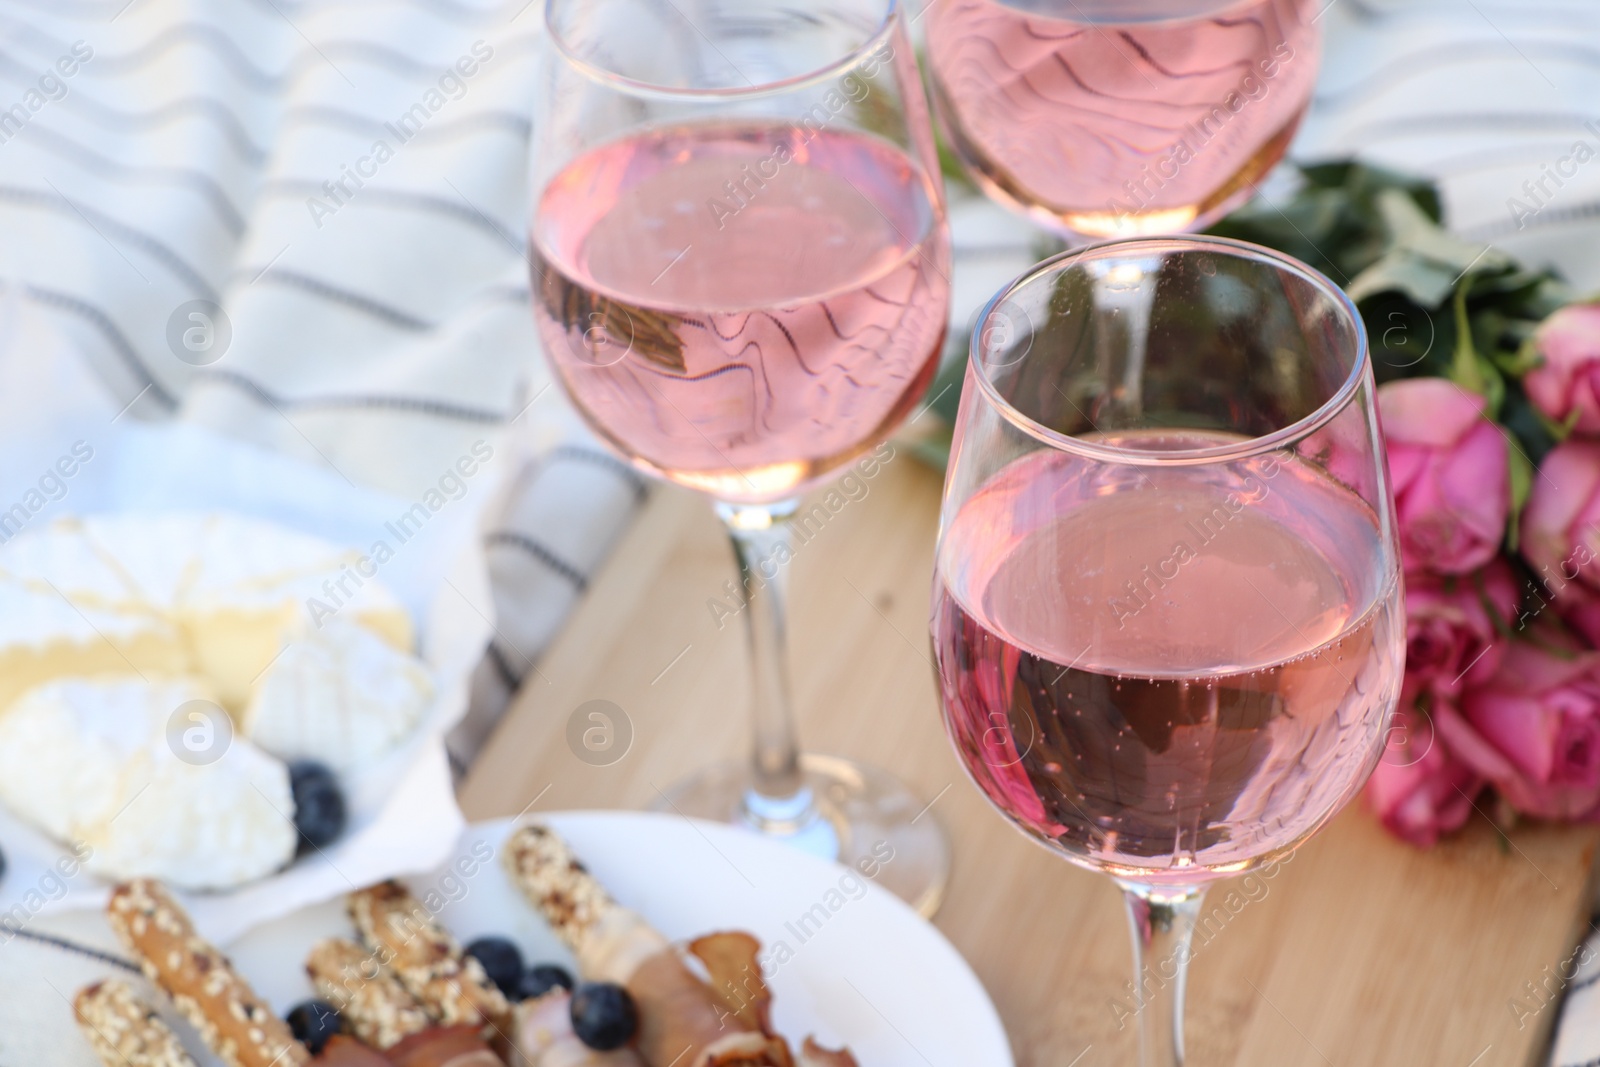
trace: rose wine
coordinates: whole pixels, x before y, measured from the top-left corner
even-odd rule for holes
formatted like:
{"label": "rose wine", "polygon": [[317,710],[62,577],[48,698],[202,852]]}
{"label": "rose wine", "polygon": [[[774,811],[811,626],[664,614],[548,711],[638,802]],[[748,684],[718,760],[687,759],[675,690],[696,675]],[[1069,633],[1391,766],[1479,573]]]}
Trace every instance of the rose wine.
{"label": "rose wine", "polygon": [[[1374,513],[1361,499],[1304,461],[1280,455],[1209,466],[1121,467],[1040,451],[1011,463],[962,505],[941,538],[931,627],[947,724],[960,759],[987,796],[1018,825],[1083,865],[1147,883],[1197,884],[1264,863],[1309,835],[1358,791],[1381,754],[1404,663],[1400,583]],[[1201,447],[1218,443],[1212,435],[1149,431],[1115,439],[1126,447]]]}
{"label": "rose wine", "polygon": [[1078,4],[1057,0],[942,0],[929,10],[928,45],[937,104],[948,139],[989,194],[1058,228],[1089,236],[1125,236],[1199,229],[1249,197],[1252,185],[1281,159],[1310,99],[1317,69],[1320,40],[1312,0],[1247,0],[1194,19],[1120,25],[1085,21]]}
{"label": "rose wine", "polygon": [[577,158],[547,186],[533,222],[535,313],[545,346],[573,402],[599,434],[644,469],[731,502],[765,502],[796,495],[881,441],[923,394],[934,370],[947,326],[949,246],[941,199],[921,167],[896,147],[868,135],[781,124],[683,126],[610,143]]}

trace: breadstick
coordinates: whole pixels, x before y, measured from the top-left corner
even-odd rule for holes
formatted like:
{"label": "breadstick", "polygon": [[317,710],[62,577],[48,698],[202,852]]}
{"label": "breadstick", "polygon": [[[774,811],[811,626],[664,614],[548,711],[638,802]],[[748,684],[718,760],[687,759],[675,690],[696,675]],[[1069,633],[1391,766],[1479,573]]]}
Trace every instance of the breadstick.
{"label": "breadstick", "polygon": [[107,980],[87,987],[78,993],[74,1002],[74,1014],[88,1041],[105,1067],[196,1067],[195,1062],[154,1008],[141,1001],[128,984],[116,980]]}
{"label": "breadstick", "polygon": [[637,1004],[641,1023],[635,1047],[650,1067],[785,1067],[791,1061],[783,1042],[751,1026],[688,968],[680,954],[642,917],[618,904],[554,832],[540,825],[527,825],[515,831],[505,843],[504,860],[511,879],[575,953],[580,968],[587,977],[624,984]]}
{"label": "breadstick", "polygon": [[187,915],[161,884],[152,880],[138,879],[116,887],[108,906],[108,923],[140,962],[147,977],[167,992],[180,1012],[195,1026],[212,1051],[230,1067],[303,1067],[311,1062],[310,1052],[294,1038],[288,1026],[233,968],[229,960],[196,933]]}
{"label": "breadstick", "polygon": [[576,858],[564,840],[543,825],[530,824],[516,830],[507,841],[504,852],[505,863],[513,882],[539,911],[561,939],[573,950],[584,973],[590,979],[623,983],[646,960],[669,947],[669,941],[637,914],[620,906]]}
{"label": "breadstick", "polygon": [[349,895],[349,912],[364,943],[438,1022],[444,1025],[498,1026],[508,1018],[511,1009],[503,994],[490,981],[478,960],[464,956],[455,938],[435,921],[423,905],[404,887],[390,880]]}
{"label": "breadstick", "polygon": [[392,973],[383,968],[371,952],[346,939],[330,938],[315,944],[307,960],[306,969],[319,995],[338,1010],[351,1031],[363,1042],[381,1050],[390,1048],[408,1036],[426,1029],[432,1024],[428,1014]]}

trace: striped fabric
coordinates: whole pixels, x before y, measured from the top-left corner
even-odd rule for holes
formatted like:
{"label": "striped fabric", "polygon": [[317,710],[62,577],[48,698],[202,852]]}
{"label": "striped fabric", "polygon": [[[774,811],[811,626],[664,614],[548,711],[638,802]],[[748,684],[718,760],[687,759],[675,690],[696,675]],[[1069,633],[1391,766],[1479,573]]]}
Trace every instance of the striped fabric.
{"label": "striped fabric", "polygon": [[1320,0],[1328,43],[1313,107],[1293,149],[1297,158],[1316,159],[1354,155],[1439,181],[1451,227],[1465,236],[1490,243],[1532,264],[1555,265],[1580,288],[1600,286],[1600,4],[1585,0]]}
{"label": "striped fabric", "polygon": [[350,480],[416,498],[480,440],[498,442],[499,473],[517,488],[489,541],[500,622],[495,650],[477,678],[477,713],[456,740],[463,762],[564,616],[644,490],[639,476],[598,449],[552,389],[532,327],[524,254],[533,63],[543,5],[420,0],[131,0],[21,0],[0,6],[0,285],[94,368],[110,411],[145,419],[184,418],[335,469]]}

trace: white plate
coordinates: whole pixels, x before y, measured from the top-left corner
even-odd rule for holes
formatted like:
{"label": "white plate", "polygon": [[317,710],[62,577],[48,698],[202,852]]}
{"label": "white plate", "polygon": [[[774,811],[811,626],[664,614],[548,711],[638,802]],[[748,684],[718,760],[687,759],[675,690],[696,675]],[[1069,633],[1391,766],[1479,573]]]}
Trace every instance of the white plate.
{"label": "white plate", "polygon": [[[826,1046],[849,1045],[863,1067],[1012,1067],[1013,1059],[996,1011],[969,966],[941,934],[895,897],[853,872],[746,832],[669,815],[582,811],[539,817],[567,838],[578,855],[620,902],[642,913],[671,939],[683,939],[718,930],[747,930],[763,942],[776,1026],[794,1044],[811,1032]],[[413,890],[463,942],[488,933],[509,937],[521,947],[529,964],[555,961],[571,967],[571,958],[502,872],[499,849],[513,822],[504,819],[469,827],[452,860],[433,874],[408,880]],[[238,968],[280,1012],[312,995],[302,967],[310,946],[321,937],[352,934],[341,902],[328,902],[259,927],[227,947]],[[793,951],[781,964],[780,942]]]}

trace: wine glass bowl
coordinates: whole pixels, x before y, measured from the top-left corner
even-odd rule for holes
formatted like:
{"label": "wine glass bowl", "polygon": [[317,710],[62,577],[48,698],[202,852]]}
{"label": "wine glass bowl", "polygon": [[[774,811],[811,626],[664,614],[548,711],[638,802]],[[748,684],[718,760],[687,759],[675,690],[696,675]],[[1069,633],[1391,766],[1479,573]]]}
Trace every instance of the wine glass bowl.
{"label": "wine glass bowl", "polygon": [[[945,723],[961,763],[984,794],[1015,826],[1076,864],[1117,878],[1136,913],[1136,938],[1150,938],[1152,907],[1175,938],[1207,883],[1272,862],[1303,841],[1353,798],[1381,757],[1404,666],[1403,587],[1364,330],[1353,305],[1331,282],[1284,255],[1224,239],[1140,238],[1089,246],[1043,263],[990,302],[975,333],[943,501],[931,625]],[[1147,1064],[1180,1063],[1181,1019],[1144,1021]]]}
{"label": "wine glass bowl", "polygon": [[896,859],[878,881],[927,913],[937,906],[949,865],[943,833],[917,798],[891,777],[841,758],[801,757],[789,704],[785,606],[798,496],[865,462],[918,402],[935,373],[948,321],[950,243],[931,121],[904,18],[892,0],[548,0],[539,116],[534,125],[530,254],[535,320],[555,377],[595,434],[640,470],[711,497],[733,543],[741,577],[741,616],[752,648],[754,747],[748,765],[715,767],[664,792],[660,805],[677,813],[745,825],[852,866],[886,847]]}
{"label": "wine glass bowl", "polygon": [[927,388],[943,345],[949,296],[949,244],[926,107],[914,74],[902,24],[887,3],[824,3],[800,19],[792,7],[772,2],[686,5],[609,0],[594,5],[553,0],[550,31],[559,54],[545,91],[554,102],[538,136],[532,251],[536,315],[545,347],[566,390],[594,430],[641,469],[731,503],[762,504],[788,499],[827,481],[891,433]]}
{"label": "wine glass bowl", "polygon": [[967,171],[989,196],[1075,241],[1200,230],[1243,202],[1283,156],[1311,97],[1321,51],[1315,0],[963,0],[943,0],[929,9],[927,35],[932,87],[941,126]]}

